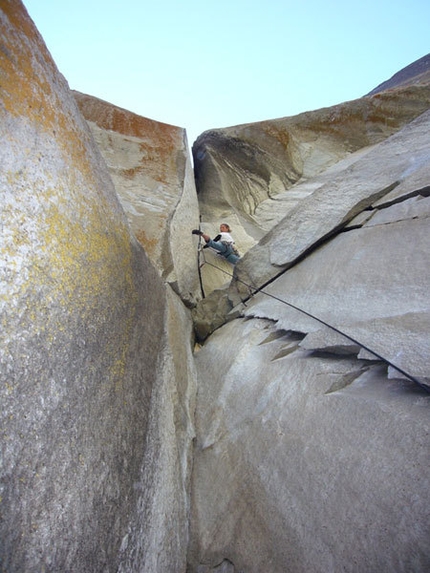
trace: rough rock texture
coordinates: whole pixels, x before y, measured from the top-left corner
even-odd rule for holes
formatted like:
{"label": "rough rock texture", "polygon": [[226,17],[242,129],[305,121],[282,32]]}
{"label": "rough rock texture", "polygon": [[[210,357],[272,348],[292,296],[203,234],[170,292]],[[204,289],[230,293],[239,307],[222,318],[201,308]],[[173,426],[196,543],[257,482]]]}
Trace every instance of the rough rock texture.
{"label": "rough rock texture", "polygon": [[[198,190],[207,219],[232,210],[254,238],[253,227],[269,231],[236,265],[230,287],[214,291],[192,311],[197,335],[204,344],[196,354],[198,389],[196,416],[197,434],[192,483],[191,543],[188,560],[190,572],[260,573],[379,572],[426,573],[430,568],[429,443],[430,373],[430,259],[427,239],[430,229],[430,112],[424,100],[422,113],[401,127],[394,117],[410,107],[409,88],[381,94],[381,101],[392,101],[394,133],[343,156],[339,137],[339,161],[301,177],[291,189],[254,204],[254,213],[240,192],[248,170],[251,176],[244,195],[256,197],[269,181],[277,181],[282,160],[261,152],[261,123],[248,130],[241,127],[241,139],[233,142],[227,129],[203,136],[201,142],[224,141],[215,151],[207,144],[207,156],[200,158],[218,187],[202,178]],[[327,144],[328,123],[309,149],[309,157],[323,157],[333,143]],[[292,175],[289,157],[285,162],[285,177]],[[249,151],[249,164],[239,162]],[[264,174],[256,185],[255,171]],[[338,128],[349,134],[350,124]]]}
{"label": "rough rock texture", "polygon": [[227,289],[214,289],[192,310],[192,314],[195,334],[197,342],[204,342],[209,335],[225,323],[229,315],[233,309],[233,304],[229,296]]}
{"label": "rough rock texture", "polygon": [[[356,162],[358,153],[365,155],[374,146],[393,134],[430,107],[430,86],[427,73],[409,78],[410,83],[389,91],[334,106],[289,117],[209,131],[202,134],[193,145],[196,182],[203,226],[211,229],[224,220],[233,226],[235,239],[240,252],[245,253],[281,220],[298,203],[314,192],[330,172],[344,172],[350,163]],[[202,272],[203,280],[218,287],[226,277],[221,273],[216,273],[213,268],[205,267]]]}
{"label": "rough rock texture", "polygon": [[[331,107],[290,117],[204,132],[193,145],[197,186],[203,221],[210,222],[234,213],[241,221],[245,231],[255,240],[259,239],[274,225],[266,210],[262,221],[257,208],[266,200],[272,200],[272,219],[277,217],[279,212],[278,196],[288,191],[287,196],[292,205],[303,196],[304,189],[296,190],[296,185],[314,177],[342,159],[359,150],[381,142],[427,109],[430,104],[430,86],[428,82],[422,84],[407,86]],[[286,213],[282,205],[281,212]]]}
{"label": "rough rock texture", "polygon": [[[247,284],[261,285],[292,264],[364,210],[368,218],[362,228],[352,220],[349,232],[339,234],[267,288],[267,292],[280,296],[286,294],[289,302],[313,314],[362,342],[425,383],[430,385],[430,307],[427,293],[430,289],[430,257],[425,238],[430,230],[429,205],[430,185],[430,110],[412,122],[402,130],[378,146],[342,174],[337,175],[300,203],[237,265],[237,276]],[[286,306],[269,299],[253,305],[255,313],[266,316],[264,308],[286,328],[280,314],[292,312]],[[303,331],[300,320],[294,312],[295,329]],[[366,211],[377,201],[379,206],[378,210]],[[245,292],[243,285],[237,282],[239,291]]]}
{"label": "rough rock texture", "polygon": [[[203,287],[213,291],[192,312],[200,342],[213,333],[192,355],[191,306],[200,298],[196,250],[198,239],[188,233],[199,221],[183,130],[139,117],[89,96],[71,93],[20,2],[3,1],[0,11],[1,138],[0,377],[1,412],[0,519],[0,569],[5,572],[235,573],[403,572],[426,573],[430,569],[428,488],[429,482],[429,256],[428,252],[430,131],[429,90],[422,78],[402,88],[311,114],[206,134],[197,145],[203,229],[215,236],[220,222],[229,222],[243,257],[234,270],[207,251],[202,272]],[[335,331],[284,303],[298,305],[336,327]],[[195,443],[191,500],[189,494],[192,439]],[[265,281],[264,291],[245,299]],[[201,146],[205,139],[220,146]]]}
{"label": "rough rock texture", "polygon": [[[327,237],[350,221],[361,212],[372,207],[374,203],[381,205],[400,200],[421,192],[428,194],[430,145],[428,134],[430,119],[430,112],[427,112],[399,132],[364,155],[359,154],[354,164],[350,162],[342,172],[338,170],[329,178],[325,177],[321,185],[289,211],[282,221],[267,234],[253,253],[248,254],[249,259],[261,259],[263,266],[269,261],[270,271],[258,268],[258,277],[266,280],[273,277],[282,268],[288,267],[320,240]],[[267,250],[267,257],[261,256],[261,249]],[[253,265],[248,263],[243,265],[250,267],[251,274]]]}
{"label": "rough rock texture", "polygon": [[189,484],[192,461],[191,441],[194,437],[194,418],[196,387],[196,376],[191,344],[191,323],[189,314],[174,294],[167,291],[168,295],[164,303],[166,310],[164,338],[156,342],[159,348],[157,379],[152,391],[151,404],[149,415],[147,444],[139,478],[132,486],[140,493],[130,521],[128,531],[122,540],[118,573],[161,573],[165,572],[180,573],[185,571],[185,557],[188,545],[189,501]]}
{"label": "rough rock texture", "polygon": [[131,232],[103,160],[64,78],[59,74],[41,38],[20,1],[3,1],[0,10],[1,41],[0,174],[1,206],[1,357],[0,366],[1,424],[0,570],[10,573],[132,571],[184,571],[187,540],[189,454],[193,431],[189,408],[193,408],[194,368],[190,351],[191,325],[189,312],[164,283]]}
{"label": "rough rock texture", "polygon": [[[292,208],[286,207],[287,214],[256,246],[249,250],[235,268],[236,282],[230,290],[231,307],[249,295],[252,289],[259,288],[296,263],[326,240],[345,228],[359,227],[377,213],[374,224],[384,216],[396,216],[414,221],[418,216],[425,220],[420,223],[427,228],[428,216],[425,206],[427,201],[414,203],[408,215],[395,215],[402,207],[387,209],[396,203],[415,197],[429,196],[430,187],[430,173],[429,169],[430,143],[428,136],[430,124],[430,111],[422,115],[403,129],[380,144],[364,151],[360,151],[318,176],[296,187],[298,194],[302,187],[313,190]],[[402,242],[404,258],[397,256],[394,250],[390,250],[398,267],[398,272],[394,273],[391,267],[387,267],[386,275],[380,275],[380,288],[386,293],[385,298],[394,301],[403,296],[396,285],[403,282],[402,272],[408,277],[408,265],[414,267],[419,274],[412,286],[405,278],[405,291],[407,283],[425,301],[424,290],[428,288],[427,255],[426,243],[412,236],[414,224],[408,227]],[[210,333],[221,323],[218,316],[217,325],[211,325],[213,315],[205,313],[202,301],[194,312],[199,314],[200,332]],[[380,240],[384,243],[391,240],[389,233],[393,226],[385,226]],[[282,212],[282,202],[279,202],[279,212]],[[200,325],[207,322],[202,331]],[[320,270],[314,269],[315,277]],[[313,306],[317,312],[320,305]],[[407,209],[407,201],[402,209]],[[392,291],[398,294],[392,297]],[[230,308],[225,302],[224,308]],[[427,360],[423,367],[427,369]],[[346,283],[342,289],[347,290]],[[423,310],[420,305],[419,314]]]}
{"label": "rough rock texture", "polygon": [[387,381],[384,368],[353,357],[306,351],[300,348],[301,335],[280,330],[275,322],[262,319],[235,320],[215,332],[196,356],[199,384],[196,420],[197,436],[194,464],[192,500],[190,571],[205,573],[222,570],[217,568],[222,562],[228,572],[261,573],[338,572],[425,573],[430,568],[428,482],[430,396],[412,383],[398,380]]}
{"label": "rough rock texture", "polygon": [[199,212],[193,174],[184,129],[142,117],[98,99],[78,92],[74,92],[79,108],[88,122],[94,137],[106,162],[120,200],[129,220],[132,230],[163,278],[168,282],[187,304],[192,306],[201,298],[195,259],[188,254],[195,251],[190,231],[199,223]]}

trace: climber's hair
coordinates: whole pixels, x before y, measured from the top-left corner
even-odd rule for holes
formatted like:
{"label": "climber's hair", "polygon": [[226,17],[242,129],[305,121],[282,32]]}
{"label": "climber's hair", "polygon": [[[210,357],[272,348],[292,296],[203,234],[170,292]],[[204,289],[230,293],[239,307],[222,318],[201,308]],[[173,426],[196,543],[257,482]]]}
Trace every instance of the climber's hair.
{"label": "climber's hair", "polygon": [[225,226],[227,228],[227,232],[229,232],[230,234],[231,230],[231,229],[229,225],[225,223],[221,223],[221,225]]}

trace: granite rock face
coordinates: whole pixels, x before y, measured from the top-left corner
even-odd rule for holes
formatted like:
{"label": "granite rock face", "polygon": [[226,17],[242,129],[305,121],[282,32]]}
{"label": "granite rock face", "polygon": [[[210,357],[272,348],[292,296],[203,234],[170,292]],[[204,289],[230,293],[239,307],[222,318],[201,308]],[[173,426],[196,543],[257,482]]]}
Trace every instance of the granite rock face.
{"label": "granite rock face", "polygon": [[[244,283],[261,285],[279,274],[281,270],[291,268],[290,272],[283,273],[275,283],[267,287],[267,292],[281,297],[287,292],[289,302],[346,332],[350,337],[358,336],[365,346],[369,346],[425,384],[430,385],[430,337],[430,306],[426,293],[430,287],[429,254],[424,238],[429,231],[430,160],[430,110],[372,150],[343,173],[338,174],[301,202],[237,265],[237,275]],[[287,329],[279,313],[289,315],[291,309],[271,299],[251,304],[259,316],[263,307]],[[294,310],[294,329],[306,332],[310,320],[297,318]],[[312,251],[303,261],[292,268],[295,262]],[[237,288],[245,294],[243,285],[238,281]]]}
{"label": "granite rock face", "polygon": [[[334,106],[289,117],[204,132],[193,145],[195,172],[203,228],[207,231],[217,228],[224,220],[232,226],[237,247],[241,253],[246,253],[300,202],[311,194],[336,172],[344,173],[351,163],[355,163],[359,155],[364,155],[429,108],[430,104],[430,85],[427,74],[420,73],[406,84],[393,89]],[[203,282],[207,281],[206,294],[210,294],[210,285],[225,285],[226,275],[207,266],[202,272]]]}
{"label": "granite rock face", "polygon": [[[429,293],[430,129],[429,87],[423,70],[389,91],[309,114],[204,133],[195,146],[202,229],[214,237],[221,221],[230,224],[243,259],[233,268],[207,249],[202,251],[201,286],[196,265],[198,238],[189,232],[200,220],[183,129],[148,120],[90,96],[71,92],[20,1],[4,1],[0,9],[1,135],[0,380],[1,408],[0,523],[0,568],[6,572],[235,573],[370,572],[426,573],[430,568],[428,482],[430,314]],[[194,348],[192,319],[201,346]]]}
{"label": "granite rock face", "polygon": [[[209,131],[202,134],[194,144],[193,149],[197,184],[203,221],[210,222],[229,215],[239,217],[246,232],[257,242],[287,211],[284,207],[287,200],[293,205],[312,190],[297,187],[353,153],[379,143],[394,133],[430,107],[430,84],[426,83],[407,86],[331,107],[301,114],[296,116]],[[267,206],[263,215],[258,209],[267,200],[272,200],[271,218]],[[279,205],[279,196],[283,194],[284,204]]]}
{"label": "granite rock face", "polygon": [[227,572],[269,573],[329,572],[364,573],[370,571],[407,573],[411,571],[425,573],[430,565],[428,483],[428,429],[429,395],[411,382],[387,379],[385,367],[357,359],[353,355],[335,356],[327,352],[311,352],[300,347],[302,334],[281,330],[273,320],[250,318],[231,322],[216,331],[196,355],[199,384],[196,424],[197,434],[193,475],[190,562],[189,570],[201,573],[217,572],[221,563]]}
{"label": "granite rock face", "polygon": [[[297,195],[304,188],[301,200],[292,207],[283,208],[283,198],[277,198],[278,211],[287,213],[265,236],[262,240],[245,254],[235,268],[235,282],[224,293],[223,307],[227,313],[242,300],[246,300],[250,294],[293,266],[324,243],[338,234],[364,226],[379,225],[380,243],[386,247],[386,261],[394,257],[384,274],[376,259],[372,281],[379,279],[382,299],[389,299],[393,307],[389,315],[397,315],[396,300],[405,296],[400,287],[404,283],[404,292],[411,288],[423,302],[417,308],[411,307],[411,311],[416,314],[427,313],[425,290],[428,286],[428,267],[426,243],[421,238],[426,231],[428,220],[427,199],[429,194],[430,176],[429,168],[430,146],[428,135],[430,124],[430,112],[426,112],[397,133],[378,145],[359,151],[312,179],[295,187]],[[205,299],[194,310],[198,336],[203,339],[222,323],[219,314],[215,323],[213,313],[205,310],[209,303]],[[391,233],[397,221],[399,229],[401,220],[405,230],[400,240],[401,247],[391,248]],[[357,273],[348,281],[345,274],[341,292],[344,299],[349,288],[356,289]],[[321,305],[323,318],[325,305],[323,293],[319,293],[320,306],[315,300],[311,305],[317,313]],[[346,233],[344,242],[339,236],[336,243],[337,253],[342,253],[347,244]],[[293,289],[288,299],[299,304],[298,295],[304,296],[302,290]],[[421,375],[427,377],[428,364],[426,359],[421,366]],[[353,251],[348,248],[348,254],[341,264],[346,264],[348,256],[357,261]],[[323,267],[312,269],[311,274],[318,277]],[[413,229],[418,227],[418,218],[422,219],[418,237]],[[367,297],[367,286],[363,283],[363,302]],[[428,342],[422,341],[422,352],[425,356]],[[370,232],[362,233],[364,250],[365,237],[370,236]],[[412,282],[407,279],[417,273]],[[370,256],[363,264],[371,263]],[[394,264],[398,269],[396,273],[392,270]],[[373,243],[369,250],[377,248]],[[219,300],[219,292],[213,295]],[[412,274],[408,268],[416,269]],[[407,360],[404,354],[401,361]],[[340,261],[342,256],[335,255]]]}
{"label": "granite rock face", "polygon": [[195,257],[190,256],[190,252],[194,252],[194,244],[189,230],[198,226],[199,212],[193,174],[184,129],[145,118],[91,96],[73,92],[81,111],[88,123],[107,165],[121,203],[126,213],[132,230],[160,274],[174,289],[188,306],[192,306],[201,298]]}
{"label": "granite rock face", "polygon": [[[72,95],[22,4],[16,0],[2,3],[0,11],[1,41],[1,184],[1,360],[0,364],[1,420],[1,570],[9,573],[76,571],[182,571],[185,567],[190,451],[193,429],[190,410],[193,406],[194,366],[190,349],[191,319],[178,297],[165,284],[132,233],[105,164]],[[183,337],[174,337],[179,329]]]}
{"label": "granite rock face", "polygon": [[[430,335],[430,263],[427,239],[430,229],[430,111],[424,102],[419,115],[399,124],[394,113],[410,106],[408,87],[379,94],[384,101],[392,100],[394,131],[338,157],[338,161],[298,175],[299,179],[291,188],[264,199],[262,190],[268,181],[280,181],[281,159],[260,152],[264,125],[244,126],[201,135],[203,172],[211,176],[201,178],[198,193],[208,220],[233,211],[257,242],[256,229],[266,234],[236,264],[230,286],[212,292],[193,312],[197,336],[205,343],[195,355],[199,386],[196,413],[196,444],[193,469],[189,571],[200,573],[219,571],[257,573],[340,571],[356,573],[426,572],[430,567],[429,535],[430,507],[426,499],[429,481]],[[323,157],[327,152],[326,125],[308,156]],[[291,158],[286,158],[284,186],[291,175]],[[238,183],[247,170],[251,173],[247,185]],[[251,209],[241,193],[256,198]],[[256,185],[252,165],[262,175]],[[249,164],[239,164],[238,155],[248,157]],[[231,132],[241,135],[232,143]],[[417,89],[429,92],[423,83]]]}

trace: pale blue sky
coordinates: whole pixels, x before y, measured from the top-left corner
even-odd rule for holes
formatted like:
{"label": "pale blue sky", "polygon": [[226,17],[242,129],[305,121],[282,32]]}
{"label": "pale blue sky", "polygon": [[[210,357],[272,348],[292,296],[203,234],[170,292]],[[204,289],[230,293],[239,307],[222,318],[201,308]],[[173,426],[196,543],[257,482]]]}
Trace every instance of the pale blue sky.
{"label": "pale blue sky", "polygon": [[121,0],[25,0],[24,4],[44,39],[60,71],[66,78],[71,88],[92,95],[149,118],[186,128],[190,147],[196,137],[205,130],[294,115],[361,97],[404,67],[430,52],[430,2],[426,0],[363,0],[353,2],[334,0],[216,0]]}

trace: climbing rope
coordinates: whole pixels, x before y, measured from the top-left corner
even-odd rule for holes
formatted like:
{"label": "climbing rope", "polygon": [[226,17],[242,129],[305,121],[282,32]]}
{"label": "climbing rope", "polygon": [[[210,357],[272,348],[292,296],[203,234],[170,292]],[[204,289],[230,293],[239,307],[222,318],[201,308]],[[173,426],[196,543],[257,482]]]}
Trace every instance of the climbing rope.
{"label": "climbing rope", "polygon": [[289,302],[263,290],[263,287],[256,288],[235,276],[231,273],[207,261],[204,255],[203,249],[198,249],[203,255],[203,263],[200,265],[200,257],[198,254],[199,270],[199,274],[201,267],[205,264],[211,266],[228,275],[245,286],[250,290],[251,294],[242,301],[243,304],[256,294],[260,293],[290,307],[315,320],[351,341],[377,358],[387,364],[413,382],[429,393],[430,393],[430,388],[421,382],[415,377],[393,363],[388,359],[359,341],[323,320]]}
{"label": "climbing rope", "polygon": [[[205,294],[203,284],[201,272],[201,266],[203,266],[204,265],[200,265],[200,253],[202,250],[202,238],[200,234],[198,238],[197,261],[198,273],[201,292],[202,293],[202,297],[205,298]],[[200,216],[199,230],[201,230],[201,218]]]}

